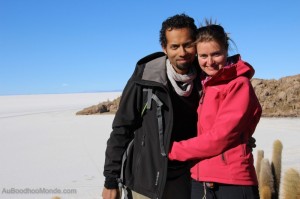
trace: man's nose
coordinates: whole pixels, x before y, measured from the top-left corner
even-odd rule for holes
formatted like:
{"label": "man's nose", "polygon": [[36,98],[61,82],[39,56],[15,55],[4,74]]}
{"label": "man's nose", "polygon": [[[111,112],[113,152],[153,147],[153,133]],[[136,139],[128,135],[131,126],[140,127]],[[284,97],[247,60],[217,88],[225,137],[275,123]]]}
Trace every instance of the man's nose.
{"label": "man's nose", "polygon": [[181,56],[185,56],[186,54],[186,49],[184,47],[180,47],[179,50],[179,55]]}

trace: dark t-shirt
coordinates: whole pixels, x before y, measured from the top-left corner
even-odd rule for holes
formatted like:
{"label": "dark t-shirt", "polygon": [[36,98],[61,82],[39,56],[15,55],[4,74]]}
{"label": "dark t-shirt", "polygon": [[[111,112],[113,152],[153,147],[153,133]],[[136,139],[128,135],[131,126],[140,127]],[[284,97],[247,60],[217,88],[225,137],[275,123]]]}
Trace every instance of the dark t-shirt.
{"label": "dark t-shirt", "polygon": [[[172,101],[173,109],[173,128],[171,138],[171,143],[174,141],[179,141],[188,139],[197,136],[197,109],[199,101],[199,95],[197,89],[196,82],[194,85],[192,92],[188,97],[180,96],[175,91],[170,82],[169,83],[169,90]],[[181,170],[185,168],[190,164],[189,162],[171,161],[169,159],[168,168],[168,173],[173,173],[172,170]]]}

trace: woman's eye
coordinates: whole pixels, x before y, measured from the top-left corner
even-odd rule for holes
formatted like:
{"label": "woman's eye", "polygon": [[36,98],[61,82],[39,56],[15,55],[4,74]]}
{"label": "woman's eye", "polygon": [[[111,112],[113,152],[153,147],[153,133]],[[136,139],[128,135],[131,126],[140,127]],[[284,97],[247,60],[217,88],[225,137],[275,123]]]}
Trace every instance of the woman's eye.
{"label": "woman's eye", "polygon": [[218,57],[222,55],[221,53],[214,53],[213,55],[214,57]]}

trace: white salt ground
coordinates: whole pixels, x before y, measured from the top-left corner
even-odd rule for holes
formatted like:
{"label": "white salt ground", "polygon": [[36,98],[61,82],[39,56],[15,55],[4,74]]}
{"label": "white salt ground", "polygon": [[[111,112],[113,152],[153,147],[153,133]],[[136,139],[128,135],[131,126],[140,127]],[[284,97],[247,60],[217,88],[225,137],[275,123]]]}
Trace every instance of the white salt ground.
{"label": "white salt ground", "polygon": [[[0,96],[0,176],[0,198],[7,199],[50,199],[56,195],[64,199],[100,199],[104,179],[103,175],[104,155],[107,140],[111,131],[111,125],[114,115],[103,115],[75,116],[76,112],[86,107],[97,104],[108,99],[112,100],[121,95],[120,91],[112,93],[94,93],[70,94],[2,96]],[[271,159],[273,143],[277,138],[283,143],[282,166],[283,173],[287,168],[294,168],[300,171],[300,118],[262,118],[254,135],[257,141],[257,147],[253,152],[255,158],[258,150],[264,150],[266,158]],[[12,191],[24,192],[34,191],[38,189],[44,189],[44,191],[55,191],[67,189],[75,189],[77,194],[25,193],[13,194]]]}

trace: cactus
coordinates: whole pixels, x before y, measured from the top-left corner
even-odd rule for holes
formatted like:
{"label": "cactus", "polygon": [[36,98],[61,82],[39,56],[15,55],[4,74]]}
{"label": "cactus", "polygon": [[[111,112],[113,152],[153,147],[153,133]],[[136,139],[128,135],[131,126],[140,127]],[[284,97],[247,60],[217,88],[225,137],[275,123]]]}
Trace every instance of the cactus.
{"label": "cactus", "polygon": [[283,198],[286,199],[299,199],[300,197],[300,174],[295,169],[291,168],[287,170],[284,175],[283,190]]}
{"label": "cactus", "polygon": [[260,194],[260,199],[271,199],[272,195],[271,191],[269,186],[264,186],[260,187],[260,192],[259,190]]}
{"label": "cactus", "polygon": [[[263,198],[262,194],[264,193],[262,189],[268,189],[262,187],[268,187],[272,196],[274,193],[274,184],[273,177],[269,160],[264,158],[264,159],[261,160],[261,166],[259,180],[259,187],[260,197]],[[271,199],[270,197],[269,199]]]}
{"label": "cactus", "polygon": [[273,150],[271,167],[273,176],[274,184],[274,196],[275,198],[279,198],[280,183],[281,177],[281,171],[282,153],[282,148],[283,148],[282,144],[280,140],[275,140],[273,144]]}
{"label": "cactus", "polygon": [[264,151],[262,150],[258,150],[257,153],[256,169],[256,174],[259,181],[260,172],[261,168],[261,161],[264,157]]}

